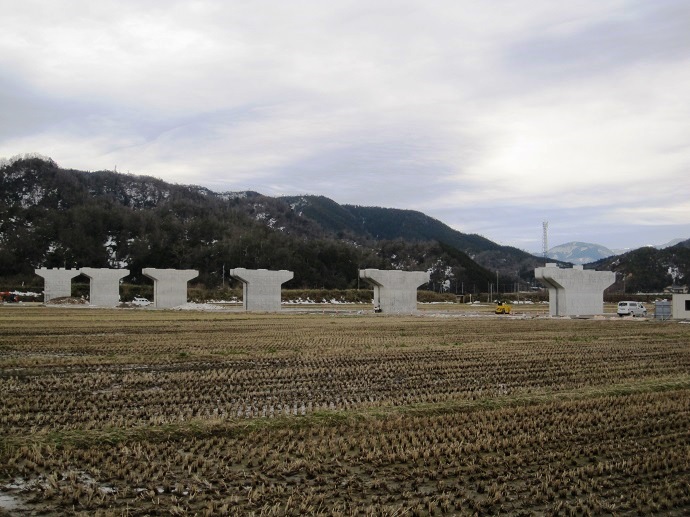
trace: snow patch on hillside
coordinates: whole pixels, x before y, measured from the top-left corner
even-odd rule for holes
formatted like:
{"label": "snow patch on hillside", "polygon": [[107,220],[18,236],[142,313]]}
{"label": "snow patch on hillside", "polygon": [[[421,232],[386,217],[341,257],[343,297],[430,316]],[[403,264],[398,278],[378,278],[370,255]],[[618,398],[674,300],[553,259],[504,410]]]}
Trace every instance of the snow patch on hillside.
{"label": "snow patch on hillside", "polygon": [[20,206],[25,209],[38,205],[42,199],[44,199],[46,192],[44,188],[38,185],[36,185],[31,191],[22,193],[20,201]]}

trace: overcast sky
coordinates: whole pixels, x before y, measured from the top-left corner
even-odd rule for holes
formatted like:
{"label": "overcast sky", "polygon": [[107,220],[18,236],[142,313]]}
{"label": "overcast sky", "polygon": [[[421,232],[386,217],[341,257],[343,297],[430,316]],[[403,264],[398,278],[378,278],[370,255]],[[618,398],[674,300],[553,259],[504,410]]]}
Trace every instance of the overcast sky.
{"label": "overcast sky", "polygon": [[34,152],[53,158],[61,167],[88,170],[107,169],[155,176],[170,182],[202,185],[217,191],[254,190],[267,195],[319,194],[341,203],[417,209],[460,230],[531,251],[541,251],[542,221],[549,220],[549,245],[578,240],[620,249],[690,237],[690,3],[686,0],[579,0],[567,3],[548,0],[344,0],[70,1],[0,0],[0,158]]}

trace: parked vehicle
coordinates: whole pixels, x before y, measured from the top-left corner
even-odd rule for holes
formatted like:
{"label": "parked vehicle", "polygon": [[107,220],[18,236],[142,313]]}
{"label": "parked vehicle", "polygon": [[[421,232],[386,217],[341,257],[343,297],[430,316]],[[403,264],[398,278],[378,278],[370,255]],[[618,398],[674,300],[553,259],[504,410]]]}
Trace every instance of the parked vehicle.
{"label": "parked vehicle", "polygon": [[646,317],[647,311],[643,304],[644,303],[633,301],[622,301],[618,303],[617,314],[621,317],[625,316],[642,317]]}
{"label": "parked vehicle", "polygon": [[134,297],[132,301],[132,304],[138,306],[146,306],[151,304],[151,303],[147,298],[141,297]]}
{"label": "parked vehicle", "polygon": [[16,294],[12,292],[6,291],[2,292],[0,292],[0,300],[7,303],[15,303],[19,302],[19,295]]}

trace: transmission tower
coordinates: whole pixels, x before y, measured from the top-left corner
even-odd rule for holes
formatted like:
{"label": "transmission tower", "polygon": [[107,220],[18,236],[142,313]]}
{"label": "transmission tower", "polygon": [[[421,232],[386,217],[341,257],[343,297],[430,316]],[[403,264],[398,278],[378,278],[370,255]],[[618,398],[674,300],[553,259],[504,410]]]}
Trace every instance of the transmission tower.
{"label": "transmission tower", "polygon": [[548,258],[547,253],[548,255],[548,221],[543,221],[542,226],[543,226],[542,249],[543,257],[546,261]]}

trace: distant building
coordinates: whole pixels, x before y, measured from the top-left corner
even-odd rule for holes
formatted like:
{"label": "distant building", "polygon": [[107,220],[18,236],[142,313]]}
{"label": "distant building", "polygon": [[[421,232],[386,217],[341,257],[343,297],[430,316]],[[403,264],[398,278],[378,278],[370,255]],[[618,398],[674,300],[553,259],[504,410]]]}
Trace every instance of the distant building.
{"label": "distant building", "polygon": [[672,314],[674,319],[683,319],[687,320],[690,319],[690,295],[684,294],[673,295],[672,304]]}
{"label": "distant building", "polygon": [[687,285],[683,285],[673,284],[673,285],[666,287],[664,290],[665,293],[676,294],[688,294],[688,287]]}

